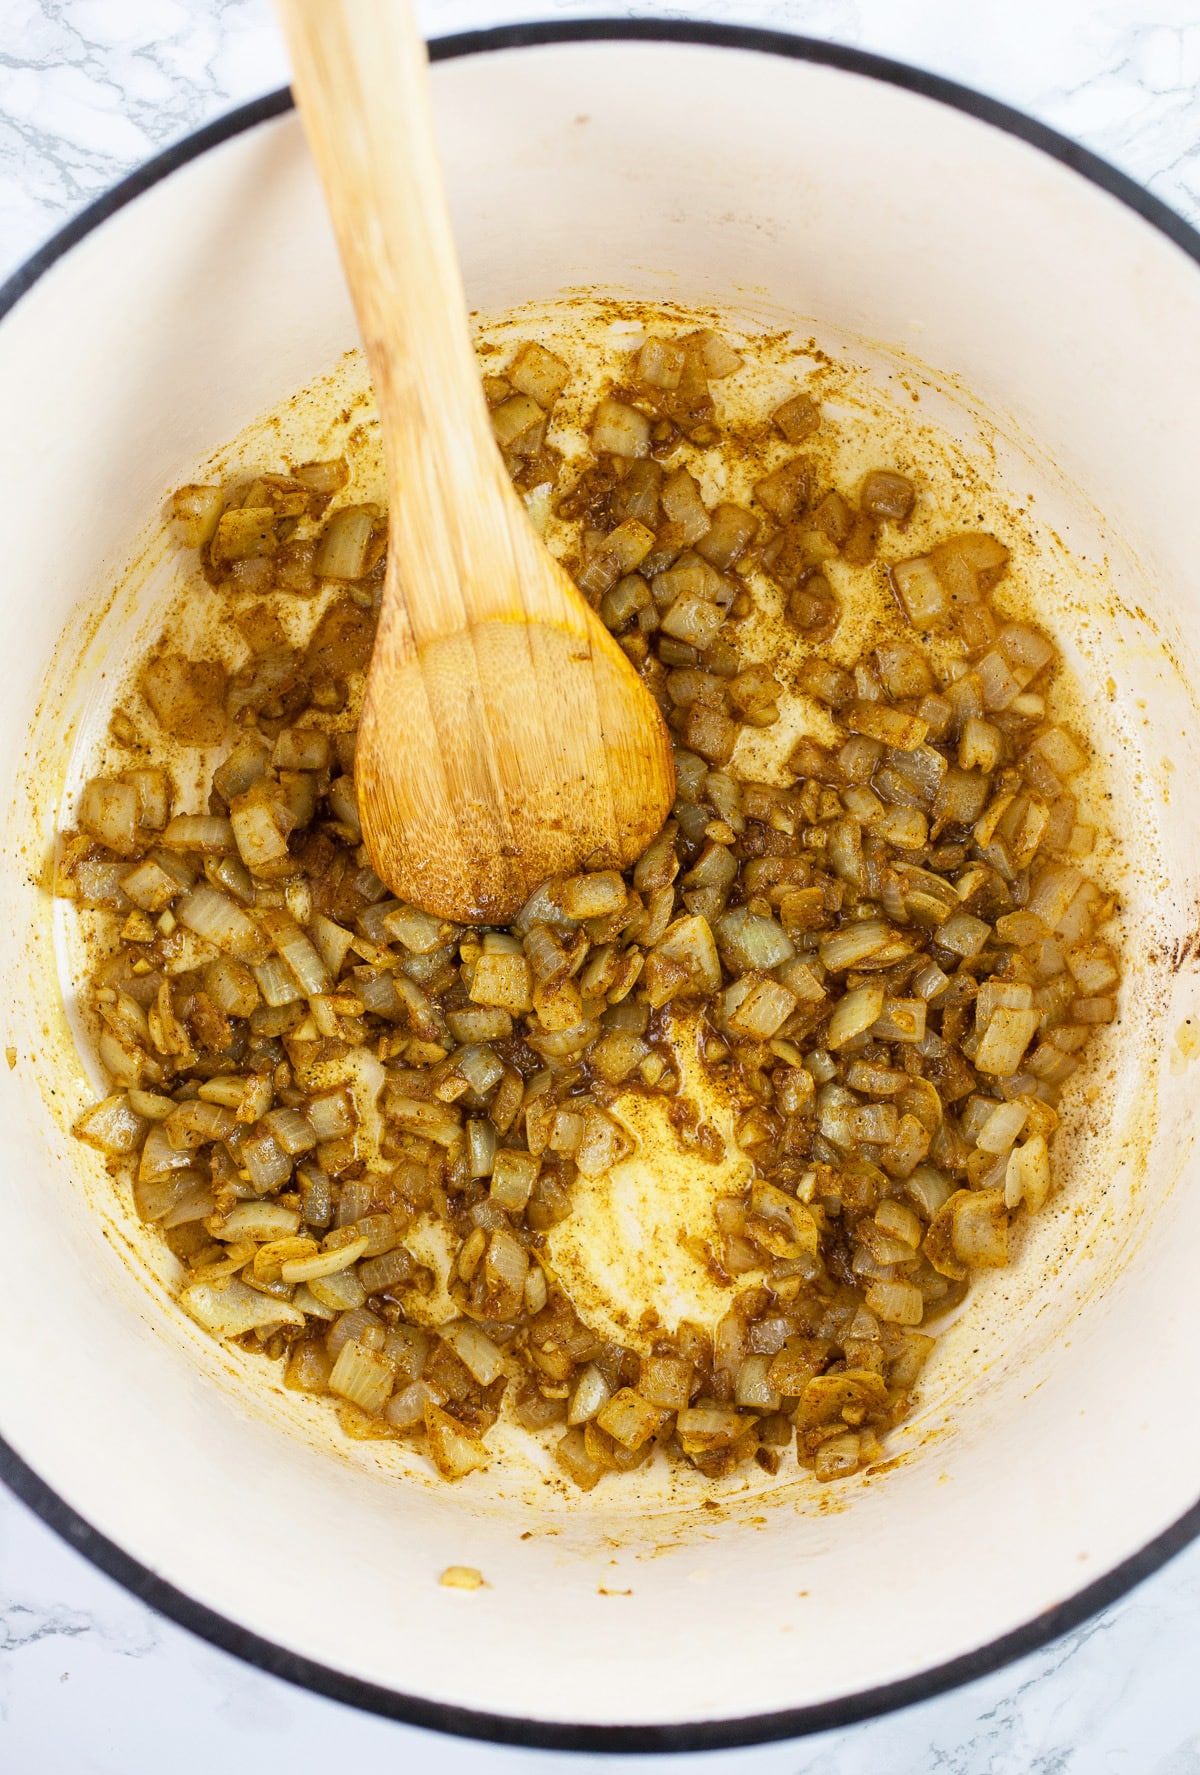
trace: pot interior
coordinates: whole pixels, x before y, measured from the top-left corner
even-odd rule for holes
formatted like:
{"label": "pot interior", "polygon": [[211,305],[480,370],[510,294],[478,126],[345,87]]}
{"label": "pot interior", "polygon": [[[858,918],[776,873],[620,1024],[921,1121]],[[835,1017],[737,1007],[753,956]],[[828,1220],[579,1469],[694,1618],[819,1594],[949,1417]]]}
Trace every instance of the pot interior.
{"label": "pot interior", "polygon": [[[357,338],[316,184],[293,114],[236,133],[118,210],[54,265],[0,326],[0,382],[9,394],[0,489],[8,582],[0,638],[20,677],[0,709],[0,756],[15,788],[3,845],[4,1196],[11,1247],[0,1317],[16,1356],[0,1370],[0,1428],[13,1447],[80,1516],[189,1597],[289,1652],[398,1694],[509,1717],[604,1726],[715,1722],[817,1706],[925,1673],[1029,1623],[1139,1551],[1196,1501],[1200,1430],[1177,1406],[1174,1379],[1200,1351],[1200,1326],[1186,1304],[1200,1198],[1193,1184],[1198,848],[1189,812],[1200,790],[1195,651],[1199,510],[1192,489],[1200,278],[1187,255],[1116,199],[1017,137],[900,86],[801,60],[698,43],[597,41],[524,47],[440,62],[433,73],[444,159],[470,302],[485,316],[577,292],[718,307],[744,330],[790,327],[880,403],[943,431],[1038,544],[1022,586],[1069,662],[1121,849],[1108,874],[1121,893],[1126,974],[1122,1015],[1073,1098],[1065,1188],[941,1341],[913,1419],[889,1440],[887,1468],[823,1489],[807,1475],[736,1477],[716,1494],[656,1474],[570,1496],[534,1461],[517,1458],[450,1489],[386,1446],[329,1439],[327,1410],[264,1383],[262,1366],[213,1344],[172,1304],[170,1263],[68,1128],[99,1080],[72,1038],[72,938],[44,890],[49,839],[134,648],[152,635],[174,580],[162,500],[216,450],[333,367]],[[478,1566],[491,1587],[468,1595],[437,1584],[448,1564]]]}

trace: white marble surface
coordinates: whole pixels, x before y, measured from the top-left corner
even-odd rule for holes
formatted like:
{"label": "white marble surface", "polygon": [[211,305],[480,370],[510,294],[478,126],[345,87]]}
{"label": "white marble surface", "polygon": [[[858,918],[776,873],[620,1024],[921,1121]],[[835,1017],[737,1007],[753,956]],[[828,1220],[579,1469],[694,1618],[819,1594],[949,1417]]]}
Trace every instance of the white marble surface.
{"label": "white marble surface", "polygon": [[[1200,1775],[1200,1546],[1183,1555],[1122,1603],[1046,1650],[984,1681],[881,1721],[787,1745],[665,1762],[533,1754],[443,1739],[340,1708],[243,1666],[156,1616],[90,1567],[8,1496],[0,1492],[0,1770],[6,1775],[149,1775],[167,1763],[173,1775],[201,1775],[215,1765],[267,1775],[340,1767],[350,1760],[441,1775],[571,1775],[590,1770],[703,1770],[715,1775],[1182,1775]],[[778,25],[918,62],[997,95],[1080,139],[1133,174],[1192,219],[1200,220],[1200,7],[1192,0],[710,0],[631,6],[604,0],[427,0],[421,12],[431,35],[522,17],[616,13],[705,16]],[[0,8],[0,277],[85,203],[150,154],[234,105],[284,82],[285,63],[266,0],[4,0]]]}

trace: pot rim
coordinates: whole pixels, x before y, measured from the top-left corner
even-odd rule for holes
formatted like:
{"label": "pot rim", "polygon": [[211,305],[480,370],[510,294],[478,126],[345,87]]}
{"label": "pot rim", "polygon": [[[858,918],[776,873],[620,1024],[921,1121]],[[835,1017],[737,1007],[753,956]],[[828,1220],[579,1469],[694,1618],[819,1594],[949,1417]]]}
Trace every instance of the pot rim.
{"label": "pot rim", "polygon": [[[1117,1601],[1200,1536],[1200,1500],[1137,1553],[1019,1628],[928,1671],[821,1703],[739,1718],[654,1725],[575,1724],[495,1714],[413,1696],[343,1673],[265,1639],[185,1594],[102,1534],[60,1497],[0,1435],[0,1481],[49,1527],[92,1564],[154,1610],[220,1649],[273,1676],[358,1710],[449,1735],[532,1749],[617,1753],[682,1753],[744,1747],[842,1728],[936,1697],[1031,1654]],[[1121,202],[1200,264],[1200,233],[1166,203],[1087,148],[1002,102],[935,73],[849,46],[754,26],[693,20],[596,18],[511,24],[430,39],[430,61],[569,43],[626,41],[694,44],[805,61],[872,78],[950,107],[1035,147]],[[69,249],[131,201],[203,153],[293,108],[291,89],[283,88],[239,106],[150,159],[84,208],[0,285],[0,322]]]}

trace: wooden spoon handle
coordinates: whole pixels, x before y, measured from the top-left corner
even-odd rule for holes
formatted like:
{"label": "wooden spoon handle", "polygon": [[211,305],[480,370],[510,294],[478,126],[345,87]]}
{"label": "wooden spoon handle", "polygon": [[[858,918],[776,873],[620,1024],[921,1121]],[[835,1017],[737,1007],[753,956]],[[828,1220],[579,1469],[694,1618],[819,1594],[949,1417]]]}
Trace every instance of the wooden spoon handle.
{"label": "wooden spoon handle", "polygon": [[[428,639],[461,631],[488,619],[547,619],[584,633],[587,613],[571,589],[550,576],[494,443],[469,329],[462,279],[443,190],[427,80],[427,55],[408,0],[278,0],[294,68],[294,88],[322,180],[355,304],[383,424],[388,465],[391,535],[411,640],[419,653]],[[520,588],[521,607],[513,609],[512,587]]]}

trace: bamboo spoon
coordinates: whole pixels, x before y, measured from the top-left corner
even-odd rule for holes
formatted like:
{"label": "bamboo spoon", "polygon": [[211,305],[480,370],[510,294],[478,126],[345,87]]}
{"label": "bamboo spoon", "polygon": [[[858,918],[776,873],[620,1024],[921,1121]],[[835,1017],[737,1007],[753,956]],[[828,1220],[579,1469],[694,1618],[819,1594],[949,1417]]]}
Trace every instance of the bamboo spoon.
{"label": "bamboo spoon", "polygon": [[672,754],[662,715],[627,659],[537,537],[502,464],[483,398],[440,172],[426,81],[426,55],[407,0],[278,0],[294,68],[294,89],[325,191],[362,332],[382,422],[389,493],[389,544],[382,604],[359,730],[355,767],[364,839],[379,876],[403,899],[462,923],[507,923],[544,878],[581,867],[621,867],[638,856],[663,823],[675,798]]}

